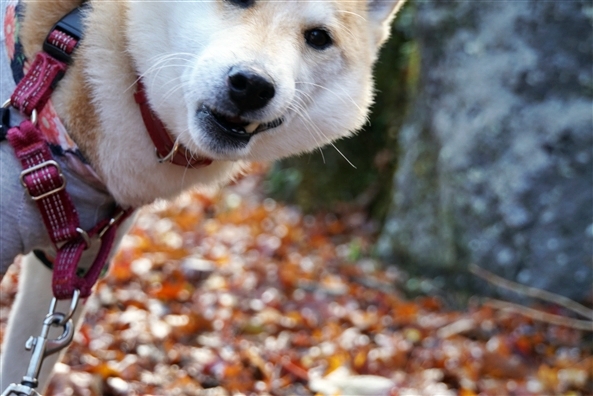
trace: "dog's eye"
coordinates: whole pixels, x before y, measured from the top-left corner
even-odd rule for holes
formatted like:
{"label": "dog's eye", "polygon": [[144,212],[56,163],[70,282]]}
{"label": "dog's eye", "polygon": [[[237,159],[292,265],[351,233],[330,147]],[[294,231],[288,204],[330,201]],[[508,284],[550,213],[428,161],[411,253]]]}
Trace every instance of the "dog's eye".
{"label": "dog's eye", "polygon": [[323,29],[319,28],[315,28],[305,32],[305,38],[307,43],[312,47],[319,50],[322,50],[332,45],[332,39],[327,31]]}
{"label": "dog's eye", "polygon": [[236,5],[243,8],[247,8],[251,6],[255,3],[255,0],[227,0],[227,1]]}

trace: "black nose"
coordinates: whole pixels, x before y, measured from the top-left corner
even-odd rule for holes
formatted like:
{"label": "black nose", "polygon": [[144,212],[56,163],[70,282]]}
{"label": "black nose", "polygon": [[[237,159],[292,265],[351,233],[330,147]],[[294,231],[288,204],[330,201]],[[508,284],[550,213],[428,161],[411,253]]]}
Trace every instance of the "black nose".
{"label": "black nose", "polygon": [[267,105],[270,100],[275,96],[275,89],[273,83],[256,72],[251,69],[234,67],[229,71],[228,78],[228,82],[229,96],[241,112],[260,109]]}

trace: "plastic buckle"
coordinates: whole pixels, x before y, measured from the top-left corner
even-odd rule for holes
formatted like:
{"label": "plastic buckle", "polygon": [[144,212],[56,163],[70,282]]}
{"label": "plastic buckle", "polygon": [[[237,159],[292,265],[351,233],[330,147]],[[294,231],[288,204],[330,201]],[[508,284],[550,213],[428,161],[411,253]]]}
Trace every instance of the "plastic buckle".
{"label": "plastic buckle", "polygon": [[[66,34],[77,40],[79,43],[82,38],[83,34],[82,11],[86,9],[90,4],[88,1],[84,1],[82,5],[73,10],[57,22],[50,31],[50,34],[56,30]],[[58,61],[65,63],[69,65],[72,61],[72,54],[65,51],[61,48],[54,45],[49,42],[49,33],[43,44],[43,50]]]}
{"label": "plastic buckle", "polygon": [[10,109],[2,107],[1,109],[0,107],[0,120],[1,124],[0,129],[0,141],[4,140],[6,139],[6,135],[8,131],[10,128]]}

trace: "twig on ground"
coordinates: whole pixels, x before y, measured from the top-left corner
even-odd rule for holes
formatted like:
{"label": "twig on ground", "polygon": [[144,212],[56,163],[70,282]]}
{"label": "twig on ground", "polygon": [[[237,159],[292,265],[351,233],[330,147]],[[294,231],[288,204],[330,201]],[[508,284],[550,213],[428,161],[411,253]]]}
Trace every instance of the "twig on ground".
{"label": "twig on ground", "polygon": [[593,319],[593,310],[586,307],[566,297],[533,287],[526,286],[503,278],[488,271],[472,263],[469,267],[470,272],[496,286],[519,293],[520,294],[536,298],[555,304],[559,305],[592,321]]}
{"label": "twig on ground", "polygon": [[462,318],[441,328],[437,330],[437,337],[444,339],[451,337],[455,335],[469,331],[475,329],[477,324],[473,318]]}
{"label": "twig on ground", "polygon": [[548,323],[572,328],[585,331],[593,332],[593,322],[569,318],[544,312],[517,304],[499,300],[486,298],[483,302],[484,305],[497,309],[517,313],[535,320]]}

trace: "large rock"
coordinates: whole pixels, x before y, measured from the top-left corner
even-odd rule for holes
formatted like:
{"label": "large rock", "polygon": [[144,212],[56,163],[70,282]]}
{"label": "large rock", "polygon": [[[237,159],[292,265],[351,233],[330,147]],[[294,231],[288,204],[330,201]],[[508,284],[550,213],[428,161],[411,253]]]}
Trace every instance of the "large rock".
{"label": "large rock", "polygon": [[417,273],[463,273],[472,262],[510,279],[579,299],[590,295],[592,286],[593,208],[593,78],[592,37],[593,7],[590,1],[530,1],[455,2],[433,1],[418,2],[416,34],[422,56],[419,95],[400,137],[400,161],[395,178],[392,208],[378,245],[381,256]]}

